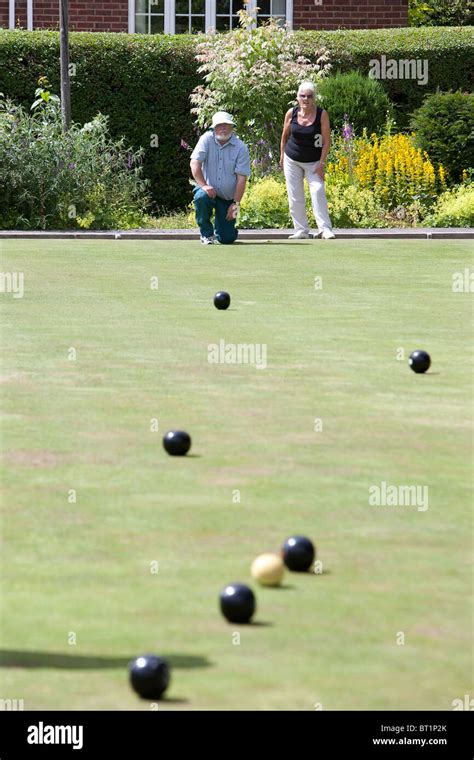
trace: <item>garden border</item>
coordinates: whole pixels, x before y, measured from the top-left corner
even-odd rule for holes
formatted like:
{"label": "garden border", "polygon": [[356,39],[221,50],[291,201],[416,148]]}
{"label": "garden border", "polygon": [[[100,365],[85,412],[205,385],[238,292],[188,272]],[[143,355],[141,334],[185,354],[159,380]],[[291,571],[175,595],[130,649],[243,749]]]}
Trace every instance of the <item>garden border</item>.
{"label": "garden border", "polygon": [[[0,240],[10,239],[91,239],[154,240],[199,240],[199,232],[192,229],[172,230],[144,229],[142,230],[117,230],[77,231],[73,230],[59,231],[52,231],[0,230]],[[337,239],[357,239],[361,238],[386,239],[474,239],[474,228],[395,228],[369,229],[345,228],[333,230]],[[291,229],[268,229],[264,230],[239,230],[239,241],[261,240],[282,240],[286,238],[295,231]]]}

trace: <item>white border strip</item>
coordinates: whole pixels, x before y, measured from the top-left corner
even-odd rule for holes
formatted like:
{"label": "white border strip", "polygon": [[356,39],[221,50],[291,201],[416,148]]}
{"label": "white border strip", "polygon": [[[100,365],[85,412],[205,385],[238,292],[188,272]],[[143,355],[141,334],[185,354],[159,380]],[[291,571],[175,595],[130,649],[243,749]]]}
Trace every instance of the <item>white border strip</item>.
{"label": "white border strip", "polygon": [[133,34],[135,33],[135,0],[128,0],[128,33]]}
{"label": "white border strip", "polygon": [[27,30],[32,32],[33,28],[33,0],[27,0]]}

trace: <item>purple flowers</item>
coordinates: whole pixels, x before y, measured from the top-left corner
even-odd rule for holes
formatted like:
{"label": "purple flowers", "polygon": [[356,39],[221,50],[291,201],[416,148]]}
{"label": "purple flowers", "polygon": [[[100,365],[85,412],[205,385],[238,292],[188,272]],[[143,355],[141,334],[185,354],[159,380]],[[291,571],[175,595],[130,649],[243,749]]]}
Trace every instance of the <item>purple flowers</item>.
{"label": "purple flowers", "polygon": [[70,162],[72,163],[69,163],[68,168],[71,169],[71,170],[76,168],[76,164],[74,162]]}
{"label": "purple flowers", "polygon": [[352,185],[353,182],[353,152],[354,142],[353,144],[354,136],[353,126],[354,125],[350,124],[348,114],[344,114],[343,134],[344,144],[344,149],[347,154],[348,166],[349,178]]}
{"label": "purple flowers", "polygon": [[352,139],[353,135],[353,128],[352,124],[349,123],[349,118],[347,114],[344,114],[343,136],[345,141]]}
{"label": "purple flowers", "polygon": [[188,144],[185,140],[181,138],[180,145],[184,150],[191,150],[190,146]]}

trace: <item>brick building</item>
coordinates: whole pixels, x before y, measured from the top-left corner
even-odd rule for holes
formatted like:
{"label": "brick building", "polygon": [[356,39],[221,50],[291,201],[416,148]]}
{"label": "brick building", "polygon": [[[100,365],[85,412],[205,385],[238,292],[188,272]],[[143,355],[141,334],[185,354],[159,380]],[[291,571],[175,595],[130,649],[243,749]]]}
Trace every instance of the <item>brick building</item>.
{"label": "brick building", "polygon": [[[80,31],[102,31],[140,33],[181,33],[191,31],[225,30],[235,25],[238,19],[236,13],[243,5],[243,0],[69,0],[71,30]],[[408,0],[251,0],[260,8],[259,19],[271,16],[286,20],[293,29],[381,28],[407,25]],[[0,0],[0,27],[33,29],[58,28],[59,0]]]}

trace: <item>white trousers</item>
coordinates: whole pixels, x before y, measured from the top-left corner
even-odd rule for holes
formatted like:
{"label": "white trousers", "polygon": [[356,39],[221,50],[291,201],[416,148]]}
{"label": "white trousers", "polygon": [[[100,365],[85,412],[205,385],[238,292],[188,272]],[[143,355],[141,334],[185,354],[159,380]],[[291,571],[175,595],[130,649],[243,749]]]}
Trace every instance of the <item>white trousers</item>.
{"label": "white trousers", "polygon": [[304,183],[305,176],[309,186],[314,216],[320,233],[326,230],[331,230],[331,223],[329,215],[324,182],[315,172],[316,162],[308,163],[296,162],[285,154],[283,165],[289,203],[290,212],[296,232],[300,231],[309,232],[309,225],[305,206]]}

